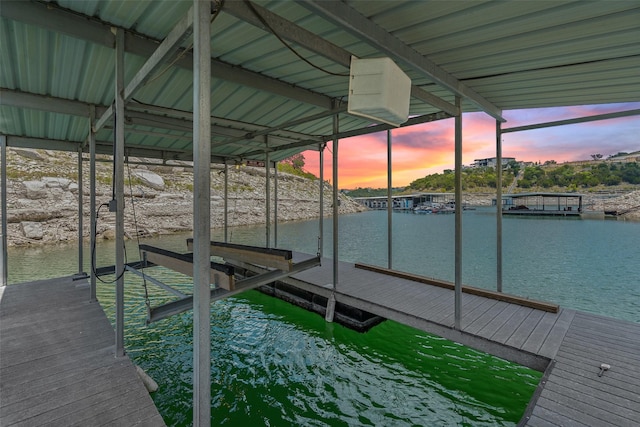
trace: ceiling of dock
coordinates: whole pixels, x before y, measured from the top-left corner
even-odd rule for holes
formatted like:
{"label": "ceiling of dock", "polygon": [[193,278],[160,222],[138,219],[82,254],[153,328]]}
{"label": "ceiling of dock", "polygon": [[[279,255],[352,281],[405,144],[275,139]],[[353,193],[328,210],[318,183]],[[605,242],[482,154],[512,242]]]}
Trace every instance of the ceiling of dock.
{"label": "ceiling of dock", "polygon": [[[271,160],[279,160],[332,139],[332,115],[339,111],[341,136],[347,136],[385,129],[389,126],[347,114],[349,58],[391,57],[413,81],[409,124],[446,118],[456,113],[455,96],[462,97],[462,111],[483,111],[501,121],[502,110],[638,101],[640,95],[640,2],[636,1],[285,1],[228,1],[211,3],[216,12],[212,21],[212,160],[263,159],[268,148]],[[3,0],[0,9],[0,134],[8,135],[8,146],[75,150],[86,144],[90,127],[90,109],[95,106],[98,119],[114,101],[115,28],[125,29],[125,86],[135,75],[147,59],[191,8],[192,1],[159,1],[65,0],[42,2]],[[173,159],[191,159],[192,37],[187,35],[128,102],[126,108],[126,148],[128,155]],[[98,152],[112,153],[113,123],[110,119],[97,135]]]}

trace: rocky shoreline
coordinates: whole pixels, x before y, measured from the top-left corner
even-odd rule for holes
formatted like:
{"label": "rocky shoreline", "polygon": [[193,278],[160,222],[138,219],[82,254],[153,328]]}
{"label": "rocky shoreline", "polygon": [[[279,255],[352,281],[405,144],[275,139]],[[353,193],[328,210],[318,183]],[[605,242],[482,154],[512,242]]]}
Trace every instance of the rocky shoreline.
{"label": "rocky shoreline", "polygon": [[[78,207],[77,154],[37,150],[7,149],[8,246],[52,244],[78,240]],[[125,181],[131,181],[125,187],[125,237],[161,235],[192,230],[193,185],[191,164],[175,162],[169,165],[155,164],[135,164],[139,159],[130,159],[130,164],[125,167]],[[229,167],[228,192],[229,226],[241,226],[265,223],[266,213],[265,168],[243,167]],[[306,179],[279,171],[278,176],[278,222],[319,218],[319,181]],[[224,227],[224,166],[213,164],[211,175],[211,227],[218,228]],[[107,203],[111,198],[111,163],[97,161],[97,205]],[[98,239],[114,239],[115,215],[102,206],[99,210],[97,229]],[[88,163],[83,164],[83,238],[90,239]],[[365,208],[340,193],[340,214],[362,212]],[[332,211],[332,187],[324,183],[324,216],[330,216]],[[271,208],[274,209],[273,176],[271,186]]]}
{"label": "rocky shoreline", "polygon": [[[78,240],[78,205],[77,154],[42,150],[28,150],[8,148],[7,155],[8,246],[52,244]],[[125,232],[127,237],[160,235],[192,230],[192,170],[188,162],[175,162],[163,165],[130,158],[125,170],[125,181],[131,182],[125,187]],[[238,168],[229,166],[228,209],[229,226],[241,226],[265,223],[266,211],[265,169],[244,166]],[[278,172],[278,222],[319,218],[319,181]],[[640,189],[617,194],[586,193],[583,202],[586,209],[598,211],[611,210],[626,213],[619,218],[640,221]],[[224,166],[213,164],[211,175],[211,228],[222,228],[224,224]],[[104,162],[97,162],[97,205],[108,203],[112,193],[111,180],[112,166],[104,156]],[[105,206],[99,209],[98,239],[114,239],[115,217]],[[86,162],[83,167],[83,238],[89,239],[89,168]],[[494,193],[464,193],[464,203],[473,206],[490,206]],[[367,209],[340,192],[340,214],[356,213]],[[332,210],[332,187],[324,183],[324,214],[330,217]],[[274,210],[274,194],[272,177],[271,206]]]}

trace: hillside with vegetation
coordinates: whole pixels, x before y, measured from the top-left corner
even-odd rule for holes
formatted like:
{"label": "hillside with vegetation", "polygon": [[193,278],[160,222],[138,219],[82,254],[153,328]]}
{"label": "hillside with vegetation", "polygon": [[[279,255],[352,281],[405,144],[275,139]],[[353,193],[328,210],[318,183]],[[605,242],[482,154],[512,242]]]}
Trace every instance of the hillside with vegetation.
{"label": "hillside with vegetation", "polygon": [[[619,153],[604,159],[600,154],[592,155],[592,160],[569,162],[559,164],[552,160],[539,164],[524,164],[512,161],[503,168],[503,193],[543,192],[577,192],[585,195],[585,206],[592,210],[615,210],[626,213],[625,218],[640,219],[640,151],[632,153]],[[497,179],[495,167],[465,168],[462,172],[462,186],[465,202],[472,205],[489,205],[495,196]],[[392,194],[399,195],[423,192],[454,192],[455,184],[455,170],[445,170],[441,173],[431,174],[413,181],[407,187],[393,188]],[[363,197],[386,196],[388,189],[357,188],[345,192],[352,197]]]}

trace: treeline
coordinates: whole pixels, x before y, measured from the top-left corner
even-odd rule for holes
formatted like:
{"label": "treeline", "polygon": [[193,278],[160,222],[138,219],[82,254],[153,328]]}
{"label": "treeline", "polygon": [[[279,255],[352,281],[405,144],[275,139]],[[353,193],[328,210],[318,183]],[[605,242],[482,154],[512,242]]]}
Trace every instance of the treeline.
{"label": "treeline", "polygon": [[[446,170],[442,173],[428,175],[423,178],[420,178],[410,183],[408,188],[415,191],[433,190],[436,191],[453,191],[455,186],[455,172],[452,170]],[[462,186],[463,190],[471,190],[475,188],[496,188],[497,184],[496,172],[495,168],[469,168],[462,171]],[[502,171],[503,187],[508,187],[513,181],[514,177],[518,172],[518,168],[509,168]]]}
{"label": "treeline", "polygon": [[553,168],[546,168],[539,166],[529,166],[524,169],[522,178],[518,180],[518,187],[522,188],[543,187],[541,188],[560,187],[567,187],[571,190],[576,190],[579,188],[593,187],[601,185],[609,186],[618,185],[623,183],[634,184],[640,184],[640,167],[638,163],[632,162],[619,164],[603,162],[593,166],[577,169],[570,165],[565,165]]}
{"label": "treeline", "polygon": [[[636,162],[621,163],[601,162],[595,165],[565,165],[559,166],[553,161],[549,161],[542,165],[526,166],[520,175],[517,184],[518,188],[527,189],[559,187],[565,188],[569,191],[576,191],[580,188],[625,184],[640,184],[640,164]],[[455,171],[448,169],[441,173],[431,174],[410,183],[408,187],[393,189],[392,194],[401,194],[419,191],[446,192],[454,192],[455,184]],[[495,168],[467,168],[462,171],[462,188],[466,191],[472,190],[495,189],[497,180]],[[363,197],[384,196],[388,193],[386,189],[359,188],[346,191],[350,197]],[[503,170],[503,188],[508,188],[520,171],[520,165],[514,162]]]}

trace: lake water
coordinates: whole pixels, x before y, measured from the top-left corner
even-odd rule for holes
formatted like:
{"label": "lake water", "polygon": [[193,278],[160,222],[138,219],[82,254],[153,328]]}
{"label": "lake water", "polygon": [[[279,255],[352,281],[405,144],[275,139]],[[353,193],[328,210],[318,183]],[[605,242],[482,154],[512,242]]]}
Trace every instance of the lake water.
{"label": "lake water", "polygon": [[[322,317],[253,291],[212,304],[212,425],[470,425],[514,425],[519,420],[542,374],[390,321],[384,322],[363,335],[334,324],[327,324]],[[504,217],[503,221],[504,261],[503,285],[505,292],[558,303],[563,306],[640,322],[640,223],[609,221]],[[191,421],[191,354],[192,318],[190,312],[146,326],[143,283],[133,274],[126,274],[126,345],[129,356],[152,375],[161,388],[153,397],[168,425],[189,425]],[[454,261],[453,215],[417,215],[394,212],[393,268],[453,281]],[[495,287],[495,216],[492,209],[463,212],[463,283],[491,289]],[[339,259],[387,266],[386,212],[375,211],[340,217]],[[38,248],[12,248],[9,253],[9,278],[11,283],[70,274],[78,269],[74,245]],[[278,225],[278,246],[309,253],[317,252],[318,221],[305,221]],[[264,245],[264,226],[236,228],[230,231],[231,242]],[[146,271],[169,284],[189,291],[191,279],[160,268]],[[183,235],[143,240],[149,244],[179,251],[187,251]],[[113,318],[113,285],[99,283],[98,296],[109,317]],[[98,266],[113,263],[113,242],[101,242],[97,247]],[[154,305],[173,297],[151,286],[149,294]],[[325,221],[325,256],[331,256],[331,218]],[[128,242],[128,261],[138,259],[135,242]],[[213,239],[221,239],[217,229]]]}

